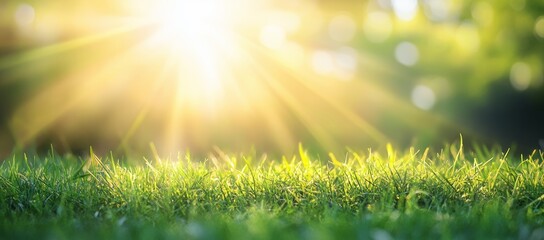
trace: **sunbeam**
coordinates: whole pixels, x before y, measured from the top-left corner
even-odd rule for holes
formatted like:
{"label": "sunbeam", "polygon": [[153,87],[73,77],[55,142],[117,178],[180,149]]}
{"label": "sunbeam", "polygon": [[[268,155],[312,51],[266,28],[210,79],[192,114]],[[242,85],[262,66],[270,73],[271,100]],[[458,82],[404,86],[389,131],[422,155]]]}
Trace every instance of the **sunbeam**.
{"label": "sunbeam", "polygon": [[[206,152],[216,146],[242,150],[255,146],[262,149],[285,153],[295,151],[298,142],[309,142],[322,149],[336,150],[361,143],[376,145],[392,141],[391,132],[380,123],[384,113],[380,108],[392,108],[414,115],[403,123],[421,127],[420,123],[409,123],[414,119],[423,118],[435,125],[449,125],[431,113],[421,112],[379,83],[380,75],[393,69],[392,65],[374,57],[372,53],[351,45],[360,29],[353,17],[359,17],[360,11],[337,13],[329,12],[309,3],[300,5],[259,1],[231,0],[176,1],[172,0],[150,1],[146,0],[130,1],[120,0],[113,10],[103,11],[97,6],[89,16],[96,16],[100,23],[90,23],[86,20],[65,27],[73,30],[77,26],[93,25],[74,37],[0,58],[0,71],[9,69],[13,77],[0,80],[4,84],[13,84],[25,76],[40,74],[22,70],[44,64],[44,76],[34,81],[36,90],[14,110],[9,119],[9,128],[19,147],[30,145],[42,137],[54,133],[53,138],[66,139],[77,148],[77,140],[96,139],[92,144],[127,152],[147,148],[152,141],[159,151],[172,152],[187,149]],[[107,26],[110,22],[109,27],[97,32],[94,25]],[[318,40],[323,31],[329,35],[326,40]],[[331,15],[329,26],[324,19]],[[313,25],[315,18],[321,27]]]}

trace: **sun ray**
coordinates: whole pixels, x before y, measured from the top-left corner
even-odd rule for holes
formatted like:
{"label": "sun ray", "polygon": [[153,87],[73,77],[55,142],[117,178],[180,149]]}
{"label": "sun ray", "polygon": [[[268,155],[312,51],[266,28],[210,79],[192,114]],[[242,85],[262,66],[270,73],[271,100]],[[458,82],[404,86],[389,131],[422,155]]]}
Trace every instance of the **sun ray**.
{"label": "sun ray", "polygon": [[281,100],[287,105],[303,124],[303,126],[307,128],[310,134],[312,134],[317,142],[325,149],[338,149],[336,144],[333,140],[316,121],[312,120],[313,119],[308,110],[307,106],[303,106],[297,98],[286,88],[282,84],[277,81],[277,78],[271,78],[266,70],[260,66],[254,63],[254,67],[261,71],[262,77],[276,94],[280,100]]}
{"label": "sun ray", "polygon": [[[325,102],[333,111],[338,113],[342,116],[349,122],[350,122],[357,128],[366,134],[368,134],[371,138],[377,142],[388,142],[387,137],[383,134],[377,129],[367,122],[362,118],[354,113],[352,109],[349,109],[337,101],[337,99],[331,97],[325,93],[322,89],[318,89],[309,83],[307,80],[310,77],[301,73],[289,70],[279,64],[268,64],[268,66],[274,67],[274,72],[281,72],[290,79],[299,83],[304,91],[308,91],[312,93],[320,100]],[[316,75],[311,77],[317,77]]]}
{"label": "sun ray", "polygon": [[115,84],[122,84],[122,78],[114,77],[119,74],[119,69],[127,68],[134,56],[134,47],[127,50],[121,50],[120,54],[113,57],[110,56],[102,62],[93,62],[94,64],[83,69],[70,74],[57,81],[45,89],[41,90],[39,94],[30,99],[17,109],[10,119],[9,126],[17,142],[18,146],[22,147],[27,145],[41,133],[57,121],[61,119],[63,115],[75,109],[80,112],[86,111],[81,108],[88,104],[94,105],[101,97],[104,91],[111,90],[112,87],[110,82],[112,78],[116,79]]}
{"label": "sun ray", "polygon": [[2,70],[14,67],[34,61],[46,58],[64,52],[84,47],[93,44],[97,44],[105,40],[113,38],[121,34],[127,33],[142,28],[144,24],[133,24],[106,31],[102,33],[98,33],[87,36],[81,37],[63,42],[50,45],[27,51],[23,53],[18,53],[0,58],[0,70]]}
{"label": "sun ray", "polygon": [[[246,39],[245,44],[250,47],[257,56],[253,60],[253,67],[261,69],[261,74],[266,76],[267,82],[274,90],[278,94],[278,98],[286,101],[287,105],[291,107],[299,116],[303,121],[305,126],[309,127],[312,133],[326,147],[333,149],[332,140],[326,140],[326,134],[321,132],[323,127],[319,127],[314,124],[309,115],[300,112],[307,108],[300,106],[301,100],[288,93],[289,91],[280,80],[281,79],[299,83],[298,91],[305,92],[309,92],[313,94],[316,102],[323,101],[330,106],[333,111],[340,114],[356,128],[369,135],[375,142],[388,142],[387,137],[374,127],[359,116],[355,114],[352,110],[345,107],[335,99],[330,97],[324,93],[322,89],[318,89],[309,83],[309,79],[319,77],[307,73],[303,74],[299,71],[294,71],[286,66],[272,54],[262,47]],[[272,71],[276,77],[271,79],[270,77]],[[267,66],[267,69],[262,69],[261,65]]]}
{"label": "sun ray", "polygon": [[166,63],[159,73],[156,78],[157,80],[152,83],[149,90],[149,94],[145,97],[136,118],[132,120],[125,134],[123,134],[122,138],[118,147],[117,146],[117,151],[124,149],[127,154],[130,152],[130,139],[133,138],[136,132],[139,128],[143,126],[143,123],[150,111],[153,106],[155,98],[162,92],[164,91],[168,81],[167,74],[168,70],[172,68],[172,59],[168,59]]}

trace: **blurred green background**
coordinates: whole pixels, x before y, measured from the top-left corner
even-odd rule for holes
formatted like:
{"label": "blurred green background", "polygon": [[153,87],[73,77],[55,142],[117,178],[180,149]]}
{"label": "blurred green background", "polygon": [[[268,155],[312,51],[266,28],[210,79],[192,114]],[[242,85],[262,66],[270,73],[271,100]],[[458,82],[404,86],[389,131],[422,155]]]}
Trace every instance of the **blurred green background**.
{"label": "blurred green background", "polygon": [[362,148],[383,146],[388,141],[399,147],[439,146],[458,139],[462,133],[464,140],[515,148],[523,152],[544,147],[544,2],[536,0],[455,1],[451,0],[380,0],[362,1],[286,0],[282,1],[206,0],[199,4],[188,1],[103,0],[95,1],[25,1],[3,0],[0,4],[0,154],[7,154],[16,148],[48,149],[52,143],[59,151],[82,152],[91,145],[104,151],[145,152],[152,141],[161,152],[183,151],[208,152],[215,146],[231,151],[246,151],[253,148],[260,151],[289,153],[295,151],[298,141],[317,151],[340,151],[346,147]]}

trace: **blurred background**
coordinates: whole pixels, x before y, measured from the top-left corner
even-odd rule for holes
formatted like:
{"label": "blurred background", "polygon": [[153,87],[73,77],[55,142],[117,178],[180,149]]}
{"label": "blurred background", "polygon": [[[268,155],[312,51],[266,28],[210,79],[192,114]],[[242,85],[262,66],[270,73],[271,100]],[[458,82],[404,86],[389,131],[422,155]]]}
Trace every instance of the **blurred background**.
{"label": "blurred background", "polygon": [[462,134],[465,141],[486,144],[500,144],[505,148],[515,146],[518,151],[525,152],[544,147],[544,2],[536,0],[366,0],[353,1],[297,0],[213,0],[191,1],[178,0],[74,0],[26,1],[4,0],[0,2],[0,155],[7,155],[15,149],[49,149],[51,145],[60,152],[85,152],[92,144],[97,150],[124,153],[148,152],[152,142],[161,153],[191,150],[196,153],[211,152],[214,146],[230,151],[255,151],[287,154],[296,150],[298,142],[315,151],[343,151],[347,147],[362,149],[392,144],[401,148],[435,146],[454,141]]}

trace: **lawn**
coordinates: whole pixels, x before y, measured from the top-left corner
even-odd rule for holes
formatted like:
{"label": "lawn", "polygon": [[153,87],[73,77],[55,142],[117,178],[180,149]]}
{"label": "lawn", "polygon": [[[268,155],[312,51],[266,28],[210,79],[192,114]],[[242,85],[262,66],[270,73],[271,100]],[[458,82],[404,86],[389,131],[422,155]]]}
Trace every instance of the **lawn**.
{"label": "lawn", "polygon": [[347,150],[345,155],[317,156],[301,147],[297,155],[275,158],[257,154],[226,154],[218,151],[206,158],[198,159],[187,153],[174,158],[125,159],[112,156],[97,156],[91,151],[88,158],[50,153],[46,155],[14,154],[0,165],[0,239],[186,239],[484,239],[544,239],[544,155],[537,151],[525,156],[515,156],[507,151],[477,147],[465,151],[461,144],[454,144],[437,151],[426,149],[396,150],[389,146],[384,151],[360,150]]}

